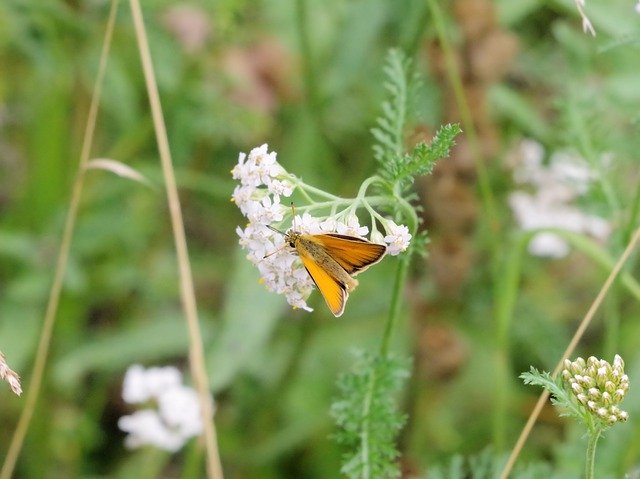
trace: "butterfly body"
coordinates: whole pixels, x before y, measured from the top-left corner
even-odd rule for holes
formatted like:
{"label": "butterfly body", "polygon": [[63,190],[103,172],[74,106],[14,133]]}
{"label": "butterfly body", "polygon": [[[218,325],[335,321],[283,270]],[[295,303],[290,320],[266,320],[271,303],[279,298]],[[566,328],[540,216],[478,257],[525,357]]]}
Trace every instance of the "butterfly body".
{"label": "butterfly body", "polygon": [[290,229],[285,235],[285,240],[289,246],[295,249],[307,271],[323,296],[331,312],[337,317],[343,314],[348,294],[356,289],[358,282],[353,276],[381,260],[386,252],[386,247],[358,237],[331,233],[325,234],[305,234]]}

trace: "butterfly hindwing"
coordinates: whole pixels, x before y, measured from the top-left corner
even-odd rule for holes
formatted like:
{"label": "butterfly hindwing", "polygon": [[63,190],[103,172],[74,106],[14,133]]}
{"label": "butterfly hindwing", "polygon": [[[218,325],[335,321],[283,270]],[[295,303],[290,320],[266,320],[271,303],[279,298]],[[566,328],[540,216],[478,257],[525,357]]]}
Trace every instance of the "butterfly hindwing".
{"label": "butterfly hindwing", "polygon": [[335,316],[339,316],[343,313],[348,295],[345,285],[331,275],[316,262],[312,258],[298,250],[299,254],[304,266],[324,298],[326,303],[331,311]]}
{"label": "butterfly hindwing", "polygon": [[350,236],[335,234],[321,234],[313,236],[327,251],[334,260],[350,275],[354,275],[364,270],[371,265],[376,263],[382,259],[386,252],[386,247],[380,244],[372,243],[364,239]]}

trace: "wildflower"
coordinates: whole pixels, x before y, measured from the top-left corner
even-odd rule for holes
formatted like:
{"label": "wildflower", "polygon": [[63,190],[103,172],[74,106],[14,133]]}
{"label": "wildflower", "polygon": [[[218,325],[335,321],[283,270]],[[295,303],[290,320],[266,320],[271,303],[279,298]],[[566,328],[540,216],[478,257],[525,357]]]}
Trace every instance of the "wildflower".
{"label": "wildflower", "polygon": [[[567,359],[564,364],[565,368],[562,372],[562,376],[582,406],[610,425],[616,422],[625,422],[628,418],[628,413],[619,409],[619,405],[629,388],[628,376],[624,372],[624,362],[619,355],[615,355],[613,365],[604,360],[593,357],[589,357],[586,362],[581,357],[573,362]],[[586,392],[580,384],[590,385]]]}
{"label": "wildflower", "polygon": [[155,403],[157,409],[145,408],[120,418],[118,422],[119,428],[128,434],[125,440],[125,446],[133,448],[150,445],[173,452],[178,450],[192,437],[200,435],[203,429],[200,407],[196,390],[182,384],[182,374],[174,367],[153,368],[145,369],[139,365],[133,365],[128,370],[125,376],[122,395],[125,402],[132,404]]}
{"label": "wildflower", "polygon": [[[588,192],[591,183],[596,177],[595,172],[587,168],[579,158],[561,151],[552,155],[548,166],[543,165],[542,159],[545,152],[538,143],[527,140],[522,142],[519,161],[514,169],[513,178],[517,184],[533,188],[533,192],[518,190],[510,194],[509,202],[518,223],[523,230],[532,230],[546,228],[556,228],[586,234],[604,242],[608,237],[612,228],[606,220],[597,216],[586,214],[571,203],[580,196]],[[566,256],[571,249],[564,239],[551,232],[540,232],[533,237],[528,246],[530,253],[537,256],[560,258]]]}
{"label": "wildflower", "polygon": [[391,255],[395,255],[405,251],[408,247],[412,236],[409,232],[408,227],[404,225],[397,225],[392,221],[388,220],[387,225],[387,229],[388,235],[384,237],[384,241],[388,244],[388,248],[387,252]]}
{"label": "wildflower", "polygon": [[[301,180],[288,172],[278,163],[276,152],[269,152],[266,144],[252,150],[248,155],[240,153],[238,162],[232,170],[232,177],[240,182],[233,192],[232,198],[248,221],[246,228],[236,228],[240,245],[248,252],[247,257],[260,271],[261,281],[269,291],[284,295],[291,307],[312,311],[306,302],[314,287],[313,281],[299,258],[292,253],[284,241],[284,236],[268,228],[272,224],[281,225],[290,209],[282,204],[282,197],[289,197],[298,189],[304,192],[306,198],[316,195],[322,195],[322,205],[332,213],[327,216],[314,216],[308,211],[294,216],[291,221],[296,232],[303,234],[323,234],[332,233],[363,238],[370,232],[369,227],[361,224],[355,212],[360,202],[367,201],[359,197],[350,204],[342,199],[307,185]],[[372,216],[372,226],[371,237],[387,244],[389,255],[396,255],[408,248],[411,238],[407,227],[384,218],[370,208],[366,208]],[[388,235],[382,236],[376,228],[376,219]],[[300,210],[311,210],[317,203],[306,206],[300,206]]]}

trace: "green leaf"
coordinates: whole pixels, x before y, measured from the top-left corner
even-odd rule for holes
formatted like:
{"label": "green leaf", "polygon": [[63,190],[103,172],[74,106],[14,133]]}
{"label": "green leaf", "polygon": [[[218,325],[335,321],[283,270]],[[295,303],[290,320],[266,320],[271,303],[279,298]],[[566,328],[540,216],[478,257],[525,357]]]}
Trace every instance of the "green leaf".
{"label": "green leaf", "polygon": [[395,445],[396,436],[404,424],[406,417],[397,411],[395,399],[405,379],[408,375],[407,361],[392,357],[373,357],[363,354],[358,360],[352,372],[339,378],[338,385],[340,396],[332,405],[331,412],[340,430],[335,436],[336,441],[344,446],[347,451],[344,456],[341,472],[352,479],[367,477],[383,479],[399,477],[400,473],[396,461],[399,455]]}
{"label": "green leaf", "polygon": [[236,257],[236,267],[229,279],[228,299],[222,315],[222,328],[215,340],[207,360],[212,388],[214,392],[226,387],[239,372],[243,371],[254,356],[260,354],[267,344],[286,304],[285,299],[281,296],[267,291],[259,281],[259,274],[255,267],[244,257],[244,253],[239,248]]}
{"label": "green leaf", "polygon": [[[84,375],[96,371],[117,372],[124,371],[129,365],[141,362],[155,362],[172,357],[186,355],[189,346],[186,325],[179,314],[175,316],[160,318],[151,318],[148,323],[141,324],[129,329],[88,337],[81,346],[71,351],[56,361],[53,370],[53,375],[56,381],[63,387],[70,387],[74,384],[78,384]],[[201,325],[205,342],[211,337],[211,327],[204,323]]]}

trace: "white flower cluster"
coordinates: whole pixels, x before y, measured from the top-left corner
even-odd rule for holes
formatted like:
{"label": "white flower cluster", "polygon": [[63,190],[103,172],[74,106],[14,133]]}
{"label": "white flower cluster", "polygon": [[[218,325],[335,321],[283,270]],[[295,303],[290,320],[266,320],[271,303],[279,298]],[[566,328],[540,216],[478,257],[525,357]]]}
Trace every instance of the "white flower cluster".
{"label": "white flower cluster", "polygon": [[128,369],[124,379],[122,396],[125,402],[132,404],[156,403],[157,409],[145,408],[120,418],[118,422],[119,428],[128,434],[125,440],[125,445],[130,448],[152,445],[171,452],[177,451],[192,437],[200,435],[203,428],[198,396],[195,390],[182,384],[182,376],[179,370],[174,367],[157,367],[146,369],[139,365],[133,365]]}
{"label": "white flower cluster", "polygon": [[235,188],[232,198],[241,211],[243,215],[247,217],[250,223],[265,224],[282,221],[285,207],[280,204],[280,196],[289,197],[293,192],[295,186],[290,177],[284,169],[277,161],[275,152],[268,153],[268,145],[264,144],[258,148],[254,148],[247,157],[244,153],[240,153],[238,164],[233,168],[232,173],[233,178],[240,181],[240,185]]}
{"label": "white flower cluster", "polygon": [[587,361],[579,357],[573,362],[568,359],[564,361],[565,368],[562,372],[562,377],[569,385],[573,393],[583,406],[603,420],[610,424],[627,421],[629,416],[627,412],[620,409],[618,405],[624,398],[629,389],[629,378],[624,372],[624,362],[620,356],[616,354],[612,365],[605,360],[590,356]]}
{"label": "white flower cluster", "polygon": [[[533,188],[533,192],[518,190],[510,194],[509,203],[521,228],[528,230],[543,228],[558,228],[574,232],[587,234],[601,241],[605,241],[609,236],[611,228],[608,222],[600,217],[583,213],[580,209],[571,204],[575,199],[586,193],[595,177],[594,172],[589,169],[580,158],[561,152],[552,155],[548,167],[543,164],[544,151],[542,145],[531,140],[525,140],[521,144],[517,162],[514,166],[513,177],[517,184]],[[543,232],[536,235],[530,242],[528,247],[531,254],[538,256],[559,258],[567,255],[570,249],[568,244],[559,236],[549,232]]]}
{"label": "white flower cluster", "polygon": [[[233,192],[232,198],[249,222],[245,228],[237,228],[240,245],[248,251],[247,257],[259,270],[263,281],[268,290],[285,296],[289,304],[296,308],[312,311],[306,302],[314,286],[313,282],[299,259],[284,243],[284,236],[270,229],[266,226],[283,220],[288,207],[281,204],[281,197],[290,197],[296,187],[304,188],[304,184],[288,173],[277,161],[275,152],[268,153],[268,146],[265,144],[252,150],[247,157],[243,152],[239,156],[239,161],[232,171],[233,178],[240,182]],[[292,222],[295,231],[305,234],[335,233],[352,236],[363,237],[369,233],[368,226],[360,226],[357,215],[344,213],[326,218],[316,218],[307,213],[296,215]],[[386,236],[379,235],[376,239],[389,245],[387,251],[390,255],[396,255],[406,250],[411,239],[408,229],[405,225],[396,225],[393,221],[384,219],[380,221],[386,232]]]}

